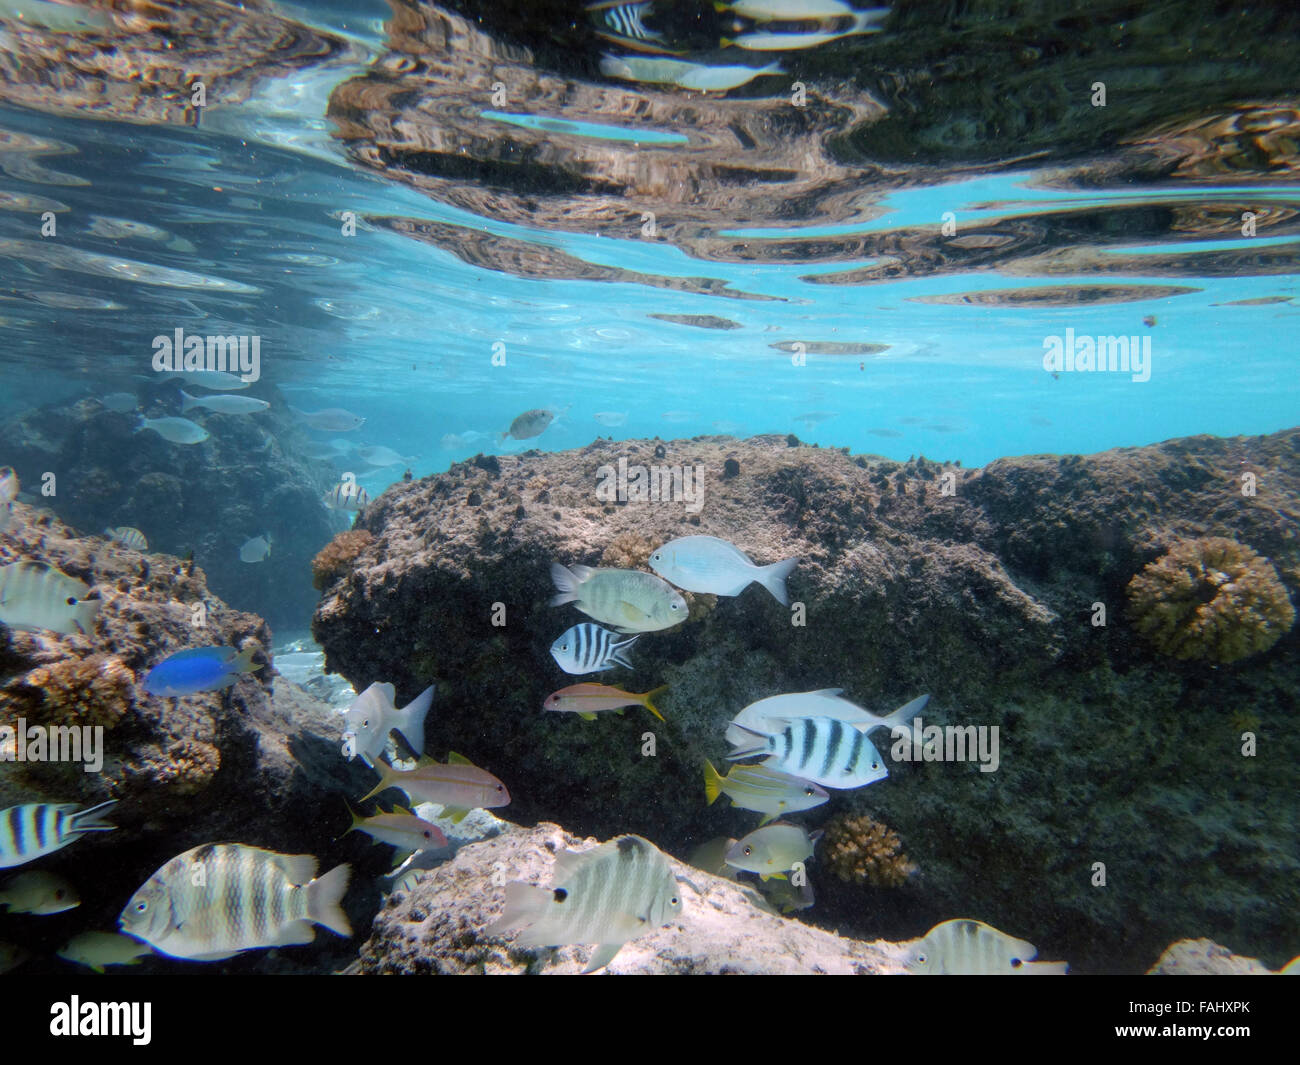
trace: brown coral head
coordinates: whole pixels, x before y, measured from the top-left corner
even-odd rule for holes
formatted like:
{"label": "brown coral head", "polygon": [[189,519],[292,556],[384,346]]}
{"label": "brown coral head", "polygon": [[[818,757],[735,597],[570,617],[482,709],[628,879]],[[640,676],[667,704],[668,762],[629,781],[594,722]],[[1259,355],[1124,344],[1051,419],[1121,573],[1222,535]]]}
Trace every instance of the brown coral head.
{"label": "brown coral head", "polygon": [[1270,561],[1243,544],[1220,536],[1180,542],[1134,577],[1127,588],[1133,625],[1158,652],[1183,660],[1198,659],[1216,663],[1230,663],[1270,648],[1294,623],[1295,613],[1286,589]]}
{"label": "brown coral head", "polygon": [[316,555],[312,562],[313,584],[318,590],[322,590],[349,571],[360,554],[375,541],[374,535],[367,530],[357,529],[340,532]]}
{"label": "brown coral head", "polygon": [[867,815],[854,816],[840,815],[826,824],[824,839],[827,866],[838,878],[846,882],[885,887],[901,887],[916,870],[904,852],[898,835],[882,823]]}

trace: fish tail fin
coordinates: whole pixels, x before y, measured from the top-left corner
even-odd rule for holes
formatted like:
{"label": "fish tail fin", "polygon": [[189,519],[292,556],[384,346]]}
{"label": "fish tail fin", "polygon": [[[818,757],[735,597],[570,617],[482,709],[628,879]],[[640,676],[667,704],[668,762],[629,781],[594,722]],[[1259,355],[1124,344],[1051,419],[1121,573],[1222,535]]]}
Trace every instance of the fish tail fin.
{"label": "fish tail fin", "polygon": [[243,673],[253,672],[262,667],[253,667],[252,660],[257,648],[249,647],[243,650],[231,661],[230,666],[232,672]]}
{"label": "fish tail fin", "polygon": [[773,595],[782,606],[789,606],[789,601],[788,593],[785,586],[785,580],[799,562],[798,557],[781,561],[761,568],[757,576],[758,581]]}
{"label": "fish tail fin", "polygon": [[579,597],[577,589],[579,581],[573,572],[559,563],[552,563],[551,570],[551,578],[557,590],[558,594],[551,598],[549,605],[554,606],[576,601]]}
{"label": "fish tail fin", "polygon": [[353,933],[350,923],[340,904],[347,890],[352,867],[344,863],[306,885],[308,914],[311,920],[344,937],[351,937]]}
{"label": "fish tail fin", "polygon": [[343,800],[351,818],[351,824],[347,830],[339,837],[340,839],[354,831],[361,825],[363,820],[347,801],[345,796]]}
{"label": "fish tail fin", "polygon": [[709,760],[704,761],[704,775],[707,804],[711,805],[718,799],[722,792],[723,779]]}
{"label": "fish tail fin", "polygon": [[768,753],[769,743],[769,738],[767,734],[759,732],[733,721],[732,726],[752,736],[756,742],[742,746],[738,746],[726,757],[730,761],[735,761],[754,756],[762,755]]}
{"label": "fish tail fin", "polygon": [[198,401],[187,393],[182,388],[179,391],[182,403],[182,413],[185,414],[198,405]]}
{"label": "fish tail fin", "polygon": [[142,431],[147,428],[146,421],[148,420],[141,414],[137,414],[137,420],[133,431],[137,433]]}
{"label": "fish tail fin", "polygon": [[930,695],[926,694],[905,704],[884,718],[880,720],[880,725],[891,730],[900,727],[909,727],[914,717],[919,714],[928,702]]}
{"label": "fish tail fin", "polygon": [[381,779],[377,785],[358,801],[364,802],[393,786],[397,772],[392,767],[379,762],[374,768],[379,770]]}
{"label": "fish tail fin", "polygon": [[117,800],[110,800],[87,809],[76,813],[72,816],[71,829],[75,832],[106,831],[115,830],[118,826],[102,822],[100,819],[107,809],[117,804]]}
{"label": "fish tail fin", "polygon": [[394,727],[405,739],[417,755],[423,754],[425,738],[425,719],[431,705],[435,689],[435,685],[431,685],[397,715]]}
{"label": "fish tail fin", "polygon": [[626,652],[639,637],[639,634],[628,639],[621,641],[613,645],[610,661],[631,669],[635,668],[626,656]]}
{"label": "fish tail fin", "polygon": [[652,700],[652,698],[668,690],[669,686],[665,684],[653,689],[642,696],[642,705],[661,721],[665,721],[665,719]]}
{"label": "fish tail fin", "polygon": [[486,934],[495,935],[515,926],[529,921],[542,913],[554,894],[550,890],[520,882],[510,882],[505,887],[505,903],[502,916],[485,929]]}
{"label": "fish tail fin", "polygon": [[713,5],[716,12],[723,13],[731,9],[731,5],[723,0],[714,0]]}

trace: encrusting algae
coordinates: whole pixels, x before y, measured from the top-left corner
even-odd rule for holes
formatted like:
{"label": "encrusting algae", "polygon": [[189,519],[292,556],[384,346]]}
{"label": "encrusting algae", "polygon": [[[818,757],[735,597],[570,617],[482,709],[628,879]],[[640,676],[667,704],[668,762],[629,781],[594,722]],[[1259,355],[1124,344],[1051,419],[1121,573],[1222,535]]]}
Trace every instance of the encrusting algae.
{"label": "encrusting algae", "polygon": [[82,659],[68,658],[33,668],[6,687],[0,699],[0,707],[12,701],[13,707],[33,724],[63,726],[101,726],[107,729],[115,728],[127,715],[131,707],[135,675],[118,657],[102,654],[94,654]]}
{"label": "encrusting algae", "polygon": [[843,881],[880,887],[900,887],[917,869],[902,851],[902,845],[897,833],[868,815],[850,816],[841,815],[828,822],[824,831],[825,861],[831,871]]}
{"label": "encrusting algae", "polygon": [[318,590],[322,590],[349,570],[357,558],[375,539],[367,529],[340,531],[312,560],[313,584]]}
{"label": "encrusting algae", "polygon": [[1183,660],[1198,659],[1216,663],[1230,663],[1270,648],[1292,625],[1296,616],[1286,589],[1270,561],[1238,542],[1220,536],[1180,542],[1133,578],[1127,588],[1134,627],[1161,653]]}

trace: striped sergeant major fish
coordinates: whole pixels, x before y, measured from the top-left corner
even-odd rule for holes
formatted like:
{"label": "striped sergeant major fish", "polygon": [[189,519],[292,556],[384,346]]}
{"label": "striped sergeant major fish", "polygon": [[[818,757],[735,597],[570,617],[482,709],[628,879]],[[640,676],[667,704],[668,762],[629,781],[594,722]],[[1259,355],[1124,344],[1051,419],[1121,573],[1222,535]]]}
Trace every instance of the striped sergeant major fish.
{"label": "striped sergeant major fish", "polygon": [[598,36],[632,50],[679,55],[683,53],[668,48],[661,33],[647,28],[643,20],[652,12],[653,4],[651,0],[629,3],[624,0],[604,0],[599,2],[588,4],[586,10],[596,25],[596,32]]}
{"label": "striped sergeant major fish", "polygon": [[825,717],[808,717],[795,719],[767,719],[770,726],[777,731],[767,732],[733,724],[741,732],[753,738],[753,742],[737,748],[727,758],[732,761],[766,755],[765,766],[831,788],[852,790],[888,777],[888,770],[882,757],[864,732],[838,719]]}
{"label": "striped sergeant major fish", "polygon": [[593,623],[582,623],[572,627],[560,636],[551,646],[551,655],[565,672],[577,675],[608,670],[617,665],[634,668],[624,653],[639,636],[620,640],[616,634]]}
{"label": "striped sergeant major fish", "polygon": [[118,919],[120,930],[151,945],[159,954],[199,961],[218,961],[247,950],[311,943],[315,937],[314,924],[320,924],[341,937],[353,934],[341,905],[350,877],[350,866],[343,863],[317,879],[318,861],[314,856],[281,854],[241,844],[207,844],[192,849],[166,862],[132,897]]}
{"label": "striped sergeant major fish", "polygon": [[88,809],[81,809],[78,804],[29,804],[14,806],[0,812],[0,869],[19,866],[59,850],[73,842],[86,832],[113,831],[117,826],[99,821],[105,811],[118,800],[111,800]]}

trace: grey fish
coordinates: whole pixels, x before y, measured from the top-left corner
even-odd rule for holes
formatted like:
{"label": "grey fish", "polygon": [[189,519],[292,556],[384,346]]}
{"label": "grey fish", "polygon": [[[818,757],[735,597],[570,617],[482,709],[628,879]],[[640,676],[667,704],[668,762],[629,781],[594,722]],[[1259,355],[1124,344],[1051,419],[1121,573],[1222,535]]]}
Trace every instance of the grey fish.
{"label": "grey fish", "polygon": [[270,403],[264,400],[243,396],[224,395],[194,397],[181,389],[182,412],[187,413],[196,407],[216,413],[234,415],[261,412],[270,409]]}
{"label": "grey fish", "polygon": [[310,428],[322,431],[343,432],[358,429],[367,419],[340,408],[329,408],[314,412],[307,412],[291,406],[290,409]]}
{"label": "grey fish", "polygon": [[135,431],[139,432],[147,430],[155,431],[166,440],[172,443],[184,445],[198,444],[209,439],[210,435],[206,429],[191,420],[180,417],[168,417],[153,419],[141,417]]}
{"label": "grey fish", "polygon": [[148,550],[148,542],[143,533],[133,527],[122,526],[105,528],[104,534],[110,541],[123,547],[142,552]]}
{"label": "grey fish", "polygon": [[78,632],[91,635],[101,600],[86,600],[90,589],[84,582],[69,576],[43,562],[23,560],[0,567],[0,621],[14,629],[22,631],[45,629],[69,635]]}
{"label": "grey fish", "polygon": [[516,417],[507,431],[499,435],[502,441],[511,438],[520,440],[533,438],[540,435],[551,423],[555,417],[555,412],[547,409],[534,409],[523,413]]}
{"label": "grey fish", "polygon": [[257,563],[262,561],[271,554],[271,535],[267,533],[260,536],[252,538],[243,544],[240,550],[240,560],[246,563]]}

